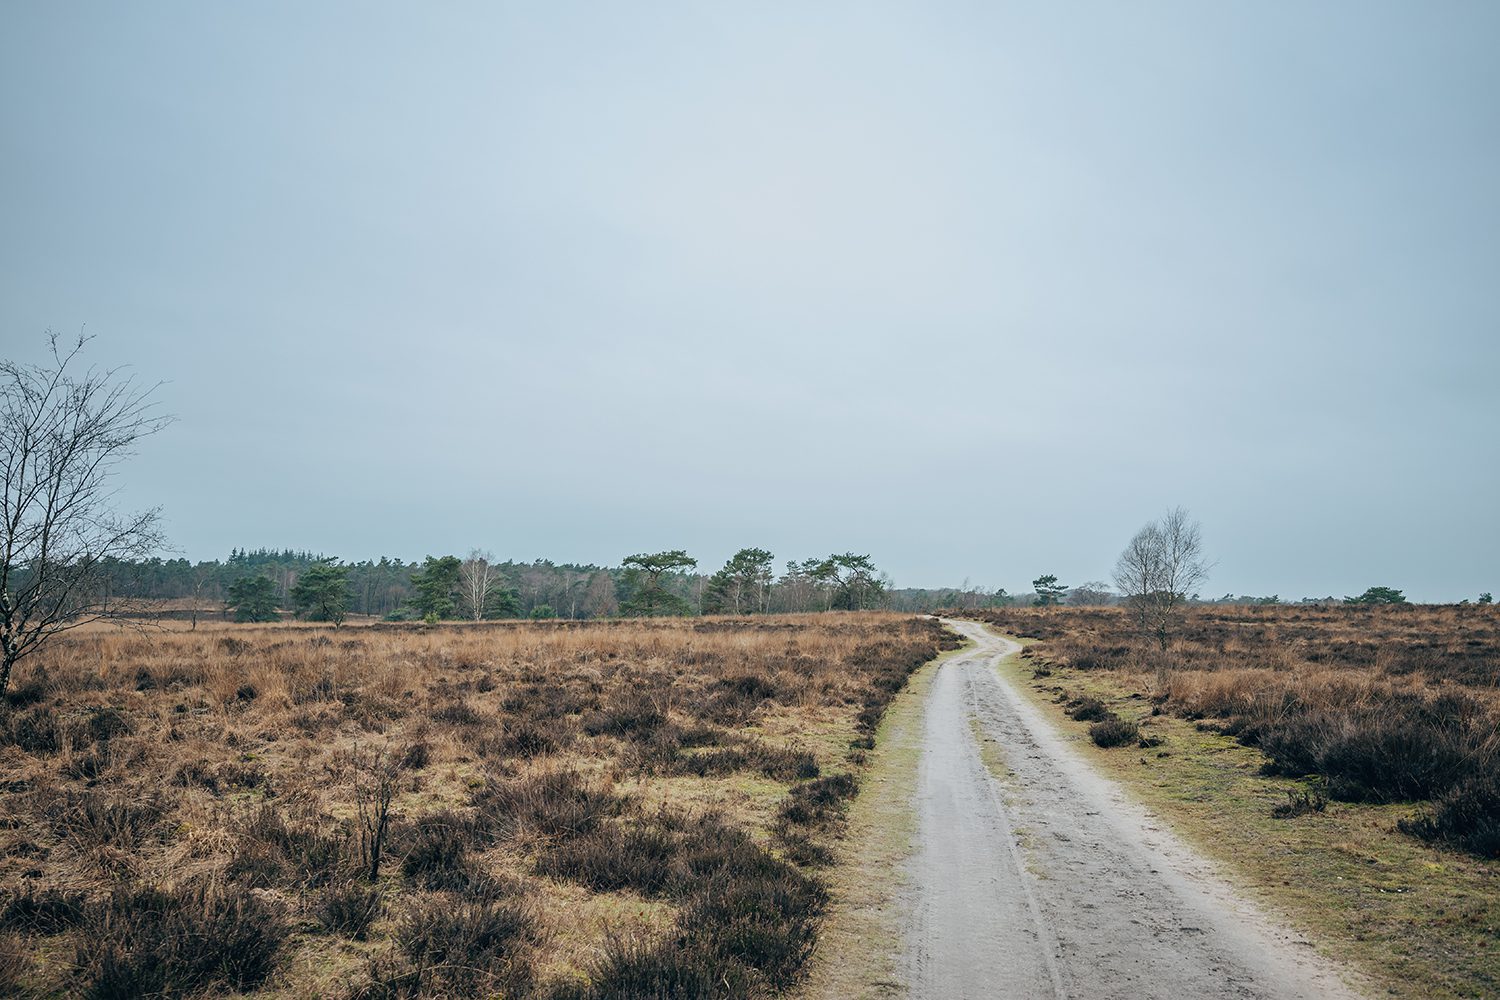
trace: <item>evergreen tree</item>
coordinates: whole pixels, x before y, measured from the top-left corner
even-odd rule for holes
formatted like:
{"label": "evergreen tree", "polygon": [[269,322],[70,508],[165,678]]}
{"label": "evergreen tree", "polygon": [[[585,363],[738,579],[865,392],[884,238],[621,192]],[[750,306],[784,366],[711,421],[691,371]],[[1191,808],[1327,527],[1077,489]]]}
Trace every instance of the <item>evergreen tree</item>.
{"label": "evergreen tree", "polygon": [[318,562],[303,572],[292,589],[291,595],[295,611],[309,620],[332,622],[336,626],[342,624],[347,614],[350,595],[349,580],[350,567],[336,564],[335,560],[328,559]]}
{"label": "evergreen tree", "polygon": [[771,584],[773,556],[768,550],[749,548],[739,551],[716,573],[709,579],[703,598],[703,609],[704,614],[721,613],[736,614],[764,612]]}
{"label": "evergreen tree", "polygon": [[812,576],[829,588],[828,608],[844,610],[859,610],[879,607],[884,597],[886,586],[878,577],[877,571],[868,555],[845,554],[832,555],[813,568]]}
{"label": "evergreen tree", "polygon": [[668,572],[678,572],[696,567],[697,561],[682,550],[672,550],[660,553],[632,555],[623,561],[625,582],[631,594],[620,605],[621,614],[636,617],[687,615],[691,612],[691,607],[685,598],[666,589],[662,578]]}
{"label": "evergreen tree", "polygon": [[234,619],[239,622],[271,622],[280,620],[277,610],[277,588],[275,582],[264,576],[242,576],[230,586],[227,606],[234,611]]}
{"label": "evergreen tree", "polygon": [[1405,604],[1407,601],[1402,591],[1389,587],[1377,586],[1368,588],[1363,594],[1356,597],[1350,597],[1346,596],[1344,600],[1346,604],[1365,605],[1378,605]]}
{"label": "evergreen tree", "polygon": [[446,619],[454,617],[457,606],[457,596],[460,586],[461,559],[450,555],[438,558],[428,556],[420,569],[413,573],[411,581],[415,592],[410,604],[424,618]]}
{"label": "evergreen tree", "polygon": [[1036,594],[1035,605],[1040,606],[1053,606],[1061,603],[1068,590],[1066,586],[1059,583],[1056,575],[1048,574],[1039,577],[1033,581],[1033,587]]}

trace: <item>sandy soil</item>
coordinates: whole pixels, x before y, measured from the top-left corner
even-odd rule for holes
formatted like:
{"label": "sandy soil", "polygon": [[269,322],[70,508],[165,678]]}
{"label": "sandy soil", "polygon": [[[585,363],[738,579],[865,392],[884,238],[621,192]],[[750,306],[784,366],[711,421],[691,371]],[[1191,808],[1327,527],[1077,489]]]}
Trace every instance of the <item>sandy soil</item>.
{"label": "sandy soil", "polygon": [[1317,955],[1308,941],[1278,925],[1237,894],[1211,866],[1070,749],[1046,720],[993,666],[1018,647],[974,622],[947,622],[976,646],[939,666],[925,708],[925,741],[917,782],[918,844],[907,864],[905,971],[910,996],[921,998],[1354,998],[1343,972]]}

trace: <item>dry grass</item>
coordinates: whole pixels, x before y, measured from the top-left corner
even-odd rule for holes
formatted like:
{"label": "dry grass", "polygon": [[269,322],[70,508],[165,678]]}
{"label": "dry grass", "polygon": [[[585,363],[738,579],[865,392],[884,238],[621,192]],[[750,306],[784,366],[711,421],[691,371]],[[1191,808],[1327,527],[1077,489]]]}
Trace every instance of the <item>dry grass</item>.
{"label": "dry grass", "polygon": [[[832,860],[843,807],[886,702],[945,640],[935,623],[898,615],[854,614],[763,619],[347,628],[215,625],[141,635],[103,631],[77,635],[25,665],[0,720],[0,929],[8,980],[36,996],[249,992],[261,995],[436,996],[500,993],[507,996],[758,995],[778,992],[799,977],[825,902],[821,869]],[[234,943],[226,955],[205,956],[177,942],[207,937]]]}
{"label": "dry grass", "polygon": [[[1281,608],[1197,609],[1166,656],[1136,640],[1122,611],[1096,609],[1005,609],[981,614],[1003,632],[1027,637],[1025,655],[1004,664],[1011,674],[1090,759],[1237,875],[1237,881],[1309,933],[1319,946],[1369,972],[1390,996],[1437,999],[1494,996],[1500,989],[1500,871],[1491,839],[1500,815],[1495,789],[1497,721],[1500,717],[1500,615],[1492,608]],[[1140,743],[1109,749],[1097,747],[1075,712],[1090,703],[1139,727]]]}
{"label": "dry grass", "polygon": [[[1112,671],[1054,667],[1047,676],[1035,677],[1037,660],[1014,657],[1001,667],[1054,723],[1077,751],[1232,873],[1234,882],[1307,935],[1320,949],[1355,966],[1380,983],[1369,995],[1438,1000],[1495,996],[1500,988],[1500,865],[1465,852],[1434,847],[1398,831],[1397,824],[1414,811],[1412,805],[1328,802],[1320,810],[1317,782],[1262,774],[1264,753],[1216,730],[1217,726],[1154,711],[1143,679]],[[1067,705],[1085,698],[1098,699],[1108,710],[1137,722],[1150,747],[1101,749],[1087,734],[1091,724],[1072,720]],[[1287,809],[1305,800],[1309,809]]]}
{"label": "dry grass", "polygon": [[1253,607],[1197,609],[1190,614],[1178,639],[1165,653],[1135,639],[1130,617],[1122,611],[1098,609],[1001,609],[980,615],[1010,633],[1041,639],[1027,654],[1048,666],[1113,672],[1146,691],[1163,710],[1190,719],[1208,719],[1220,730],[1267,754],[1266,774],[1320,777],[1332,798],[1353,802],[1423,804],[1403,826],[1410,834],[1492,858],[1500,857],[1500,609],[1491,607]]}

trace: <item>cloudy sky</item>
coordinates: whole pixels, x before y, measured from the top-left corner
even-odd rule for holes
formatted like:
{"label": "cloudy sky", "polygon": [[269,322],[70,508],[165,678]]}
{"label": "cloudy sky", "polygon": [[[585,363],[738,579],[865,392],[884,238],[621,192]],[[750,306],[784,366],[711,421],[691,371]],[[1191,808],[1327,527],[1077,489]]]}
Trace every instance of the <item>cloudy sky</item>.
{"label": "cloudy sky", "polygon": [[1072,584],[1105,577],[1130,534],[1174,503],[1199,517],[1215,567],[1206,591],[1308,597],[1390,584],[1429,601],[1500,589],[1500,64],[1500,4],[1306,3],[201,4],[9,2],[0,19],[0,347],[7,358],[39,359],[47,330],[91,333],[94,362],[132,365],[178,422],[146,445],[124,473],[127,503],[162,506],[174,547],[194,559],[225,555],[231,546],[299,546],[351,558],[490,549],[503,556],[612,563],[635,551],[684,547],[712,567],[742,545],[772,548],[779,558],[866,551],[903,586],[975,583],[1019,589],[1046,571]]}

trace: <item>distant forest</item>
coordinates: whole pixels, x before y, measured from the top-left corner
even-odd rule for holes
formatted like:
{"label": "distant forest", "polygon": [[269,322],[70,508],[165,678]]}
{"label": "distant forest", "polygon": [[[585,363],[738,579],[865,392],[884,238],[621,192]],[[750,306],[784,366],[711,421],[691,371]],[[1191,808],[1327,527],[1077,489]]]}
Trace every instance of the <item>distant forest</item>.
{"label": "distant forest", "polygon": [[[851,553],[787,562],[779,575],[773,571],[773,554],[761,549],[743,549],[713,573],[700,572],[694,559],[681,550],[631,556],[614,567],[535,560],[495,562],[485,553],[427,558],[417,563],[389,557],[348,563],[317,553],[292,550],[234,549],[227,559],[193,563],[185,559],[105,560],[102,580],[108,600],[176,603],[166,614],[181,617],[218,613],[247,621],[245,594],[257,595],[260,603],[247,620],[271,620],[293,612],[310,619],[341,620],[346,614],[392,620],[558,618],[579,620],[625,616],[778,613],[878,608],[917,613],[948,609],[973,610],[1014,605],[1108,606],[1121,600],[1104,582],[1092,581],[1069,587],[1048,574],[1033,581],[1033,591],[1015,594],[965,584],[946,588],[895,588],[866,556]],[[1205,600],[1194,593],[1187,603],[1224,604],[1339,603],[1334,596],[1288,601],[1279,598],[1232,595]],[[1342,598],[1353,605],[1406,603],[1400,590],[1374,586],[1360,596]],[[1489,604],[1493,597],[1485,592],[1477,603]]]}
{"label": "distant forest", "polygon": [[[308,550],[234,549],[226,559],[193,563],[186,559],[110,560],[106,567],[106,588],[113,599],[181,602],[205,613],[225,609],[244,580],[268,579],[276,608],[292,612],[299,581],[319,567],[337,565],[346,585],[347,613],[390,620],[424,618],[432,611],[431,584],[437,580],[449,599],[436,605],[441,618],[545,618],[586,619],[637,614],[779,613],[849,608],[886,608],[903,611],[927,611],[945,607],[979,608],[1008,604],[1014,599],[1003,590],[991,592],[976,588],[894,589],[865,556],[846,554],[787,563],[781,574],[772,573],[770,553],[757,549],[742,550],[716,573],[702,573],[684,552],[633,557],[614,567],[572,563],[492,561],[482,555],[430,557],[417,563],[388,557],[346,563]],[[488,579],[477,616],[474,601],[464,599],[476,570]],[[674,557],[664,569],[650,561],[661,556]]]}

